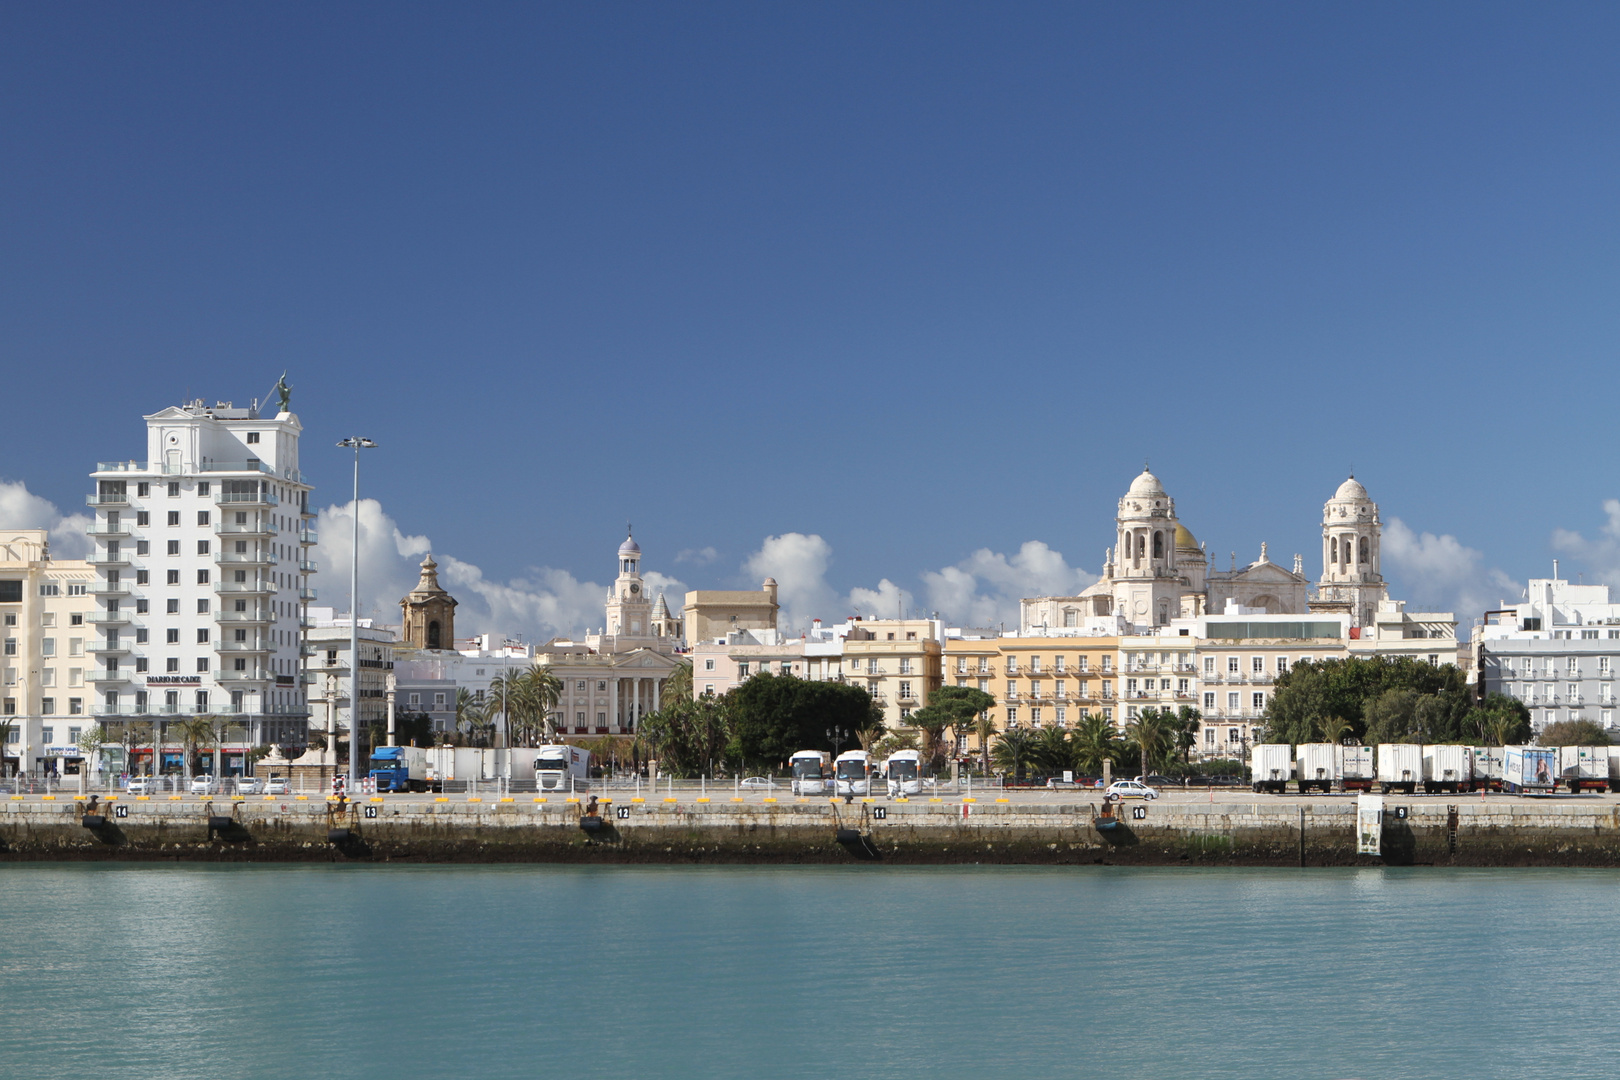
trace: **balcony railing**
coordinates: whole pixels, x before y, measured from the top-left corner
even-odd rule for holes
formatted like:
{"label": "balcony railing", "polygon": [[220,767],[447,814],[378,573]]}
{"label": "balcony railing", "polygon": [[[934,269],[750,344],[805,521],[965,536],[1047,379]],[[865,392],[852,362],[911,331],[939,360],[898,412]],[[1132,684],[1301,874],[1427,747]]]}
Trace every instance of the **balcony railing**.
{"label": "balcony railing", "polygon": [[114,566],[128,566],[131,561],[131,556],[127,553],[121,552],[99,552],[93,553],[86,558],[86,562],[93,566],[101,567]]}
{"label": "balcony railing", "polygon": [[265,623],[273,621],[270,613],[263,609],[251,609],[247,611],[225,611],[220,613],[218,621],[226,623]]}
{"label": "balcony railing", "polygon": [[236,595],[260,595],[275,592],[277,587],[268,581],[255,580],[242,582],[228,581],[222,581],[215,584],[214,590],[217,594]]}
{"label": "balcony railing", "polygon": [[86,496],[87,505],[94,506],[128,506],[129,498],[126,491],[125,493],[91,493]]}
{"label": "balcony railing", "polygon": [[111,655],[127,654],[132,651],[131,642],[119,637],[116,641],[102,640],[89,645],[88,651],[93,653]]}
{"label": "balcony railing", "polygon": [[128,594],[129,590],[128,586],[121,582],[112,582],[98,581],[90,584],[87,592],[92,595],[103,596],[123,596]]}
{"label": "balcony railing", "polygon": [[297,590],[299,599],[303,601],[314,601],[318,599],[318,593],[316,589],[304,587]]}
{"label": "balcony railing", "polygon": [[298,534],[297,542],[302,545],[314,545],[318,544],[318,533],[314,530],[305,530]]}
{"label": "balcony railing", "polygon": [[266,489],[255,492],[239,492],[221,491],[216,498],[216,503],[222,506],[230,506],[238,508],[251,507],[272,507],[279,506],[279,499],[271,492]]}
{"label": "balcony railing", "polygon": [[109,472],[148,472],[147,462],[129,461],[113,461],[111,462],[97,462],[96,473]]}
{"label": "balcony railing", "polygon": [[312,560],[302,559],[296,563],[298,571],[302,573],[314,573],[318,571],[318,563]]}
{"label": "balcony railing", "polygon": [[103,625],[119,625],[128,623],[130,619],[130,613],[120,610],[118,611],[102,611],[92,612],[86,615],[86,622],[90,624]]}
{"label": "balcony railing", "polygon": [[111,525],[91,525],[84,530],[85,534],[94,537],[112,538],[127,537],[131,535],[131,528],[123,523]]}
{"label": "balcony railing", "polygon": [[251,459],[243,462],[226,462],[204,461],[199,468],[199,472],[252,472],[272,476],[276,475],[275,470],[260,459]]}
{"label": "balcony railing", "polygon": [[230,641],[222,640],[215,643],[214,651],[224,653],[240,653],[244,654],[261,653],[267,653],[274,650],[268,642],[256,640],[252,641]]}
{"label": "balcony railing", "polygon": [[112,670],[100,669],[92,669],[88,674],[89,681],[97,683],[122,683],[132,681],[133,672],[123,669]]}

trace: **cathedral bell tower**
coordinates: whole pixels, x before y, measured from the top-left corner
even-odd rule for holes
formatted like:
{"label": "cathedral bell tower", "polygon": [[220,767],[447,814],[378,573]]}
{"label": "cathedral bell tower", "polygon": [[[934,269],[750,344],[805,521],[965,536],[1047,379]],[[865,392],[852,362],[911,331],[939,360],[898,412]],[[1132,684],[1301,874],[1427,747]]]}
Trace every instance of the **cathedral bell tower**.
{"label": "cathedral bell tower", "polygon": [[1177,566],[1177,525],[1173,500],[1169,498],[1157,477],[1145,468],[1118,503],[1117,540],[1112,566],[1114,612],[1139,625],[1164,625],[1181,614],[1182,575]]}
{"label": "cathedral bell tower", "polygon": [[1363,485],[1352,477],[1343,482],[1324,507],[1322,527],[1323,569],[1312,610],[1348,610],[1353,626],[1368,626],[1373,623],[1379,604],[1387,596],[1387,587],[1380,574],[1381,525],[1377,505],[1372,501]]}
{"label": "cathedral bell tower", "polygon": [[420,565],[421,575],[417,586],[400,601],[402,612],[402,641],[421,649],[454,650],[454,611],[458,602],[439,585],[437,577],[437,564],[429,553]]}

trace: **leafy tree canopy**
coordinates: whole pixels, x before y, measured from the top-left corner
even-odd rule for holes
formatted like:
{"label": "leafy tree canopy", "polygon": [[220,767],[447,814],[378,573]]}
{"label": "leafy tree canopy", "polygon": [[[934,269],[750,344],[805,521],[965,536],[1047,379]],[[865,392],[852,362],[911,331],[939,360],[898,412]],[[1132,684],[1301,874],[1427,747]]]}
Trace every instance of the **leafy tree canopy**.
{"label": "leafy tree canopy", "polygon": [[1605,729],[1598,723],[1585,719],[1550,722],[1542,730],[1538,738],[1539,744],[1543,746],[1585,746],[1608,745],[1611,741]]}

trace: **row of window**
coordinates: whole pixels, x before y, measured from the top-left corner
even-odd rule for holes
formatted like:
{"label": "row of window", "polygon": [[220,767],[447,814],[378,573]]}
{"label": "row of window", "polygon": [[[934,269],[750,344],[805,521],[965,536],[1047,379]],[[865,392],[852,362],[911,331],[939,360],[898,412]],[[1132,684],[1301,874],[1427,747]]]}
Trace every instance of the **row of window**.
{"label": "row of window", "polygon": [[[1562,658],[1562,665],[1559,657],[1542,657],[1544,672],[1549,675],[1555,675],[1560,669],[1571,675],[1579,675],[1583,669],[1582,660],[1587,658],[1576,656],[1567,656]],[[1536,657],[1516,657],[1508,656],[1500,658],[1500,667],[1505,674],[1517,671],[1527,674],[1533,674],[1536,669]],[[1612,658],[1608,656],[1596,657],[1597,663],[1598,674],[1612,674]]]}
{"label": "row of window", "polygon": [[[62,584],[57,582],[42,582],[39,586],[39,596],[44,597],[57,597],[62,595]],[[83,596],[87,594],[89,584],[82,582],[66,582],[66,595],[73,596]],[[43,613],[45,618],[54,618],[54,613]],[[20,590],[14,602],[21,602]],[[1,595],[0,602],[5,602]],[[6,584],[0,581],[0,586]]]}

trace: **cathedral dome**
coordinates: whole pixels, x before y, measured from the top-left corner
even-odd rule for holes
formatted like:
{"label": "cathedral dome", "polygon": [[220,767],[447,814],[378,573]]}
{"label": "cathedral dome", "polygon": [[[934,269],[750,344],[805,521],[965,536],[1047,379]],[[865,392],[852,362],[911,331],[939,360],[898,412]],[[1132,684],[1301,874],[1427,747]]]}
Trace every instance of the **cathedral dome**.
{"label": "cathedral dome", "polygon": [[1337,490],[1334,496],[1334,501],[1369,501],[1369,496],[1363,485],[1352,476],[1342,483]]}
{"label": "cathedral dome", "polygon": [[1164,496],[1165,492],[1160,482],[1156,476],[1144,468],[1143,472],[1131,483],[1127,496],[1144,497]]}
{"label": "cathedral dome", "polygon": [[1175,532],[1175,546],[1178,551],[1201,551],[1200,547],[1192,533],[1182,524],[1178,522]]}
{"label": "cathedral dome", "polygon": [[639,546],[633,539],[633,537],[627,536],[626,540],[619,546],[618,553],[621,558],[633,556],[638,556],[642,553]]}

